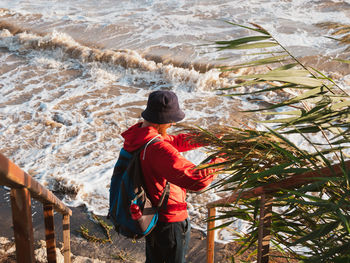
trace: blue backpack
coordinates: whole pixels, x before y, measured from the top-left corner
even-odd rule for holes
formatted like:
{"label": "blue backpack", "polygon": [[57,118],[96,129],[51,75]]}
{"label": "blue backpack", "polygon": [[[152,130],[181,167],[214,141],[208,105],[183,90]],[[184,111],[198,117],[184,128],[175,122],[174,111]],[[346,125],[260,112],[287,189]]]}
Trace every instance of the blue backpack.
{"label": "blue backpack", "polygon": [[144,182],[140,160],[140,152],[146,148],[149,145],[158,141],[157,137],[154,138],[137,150],[131,153],[122,148],[111,178],[109,204],[109,217],[113,223],[117,232],[129,238],[137,239],[147,235],[153,230],[158,220],[158,211],[166,206],[168,200],[170,189],[168,181],[160,199],[158,206],[154,207],[148,197]]}

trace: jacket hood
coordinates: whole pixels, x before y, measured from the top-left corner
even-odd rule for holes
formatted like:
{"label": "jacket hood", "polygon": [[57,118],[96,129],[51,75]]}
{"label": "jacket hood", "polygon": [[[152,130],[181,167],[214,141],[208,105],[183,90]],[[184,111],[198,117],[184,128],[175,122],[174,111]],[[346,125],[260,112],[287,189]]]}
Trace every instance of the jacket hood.
{"label": "jacket hood", "polygon": [[158,131],[153,127],[141,127],[142,123],[137,123],[121,134],[124,139],[125,139],[124,144],[124,149],[129,152],[132,152],[138,149],[148,142],[150,140],[156,136],[159,135]]}

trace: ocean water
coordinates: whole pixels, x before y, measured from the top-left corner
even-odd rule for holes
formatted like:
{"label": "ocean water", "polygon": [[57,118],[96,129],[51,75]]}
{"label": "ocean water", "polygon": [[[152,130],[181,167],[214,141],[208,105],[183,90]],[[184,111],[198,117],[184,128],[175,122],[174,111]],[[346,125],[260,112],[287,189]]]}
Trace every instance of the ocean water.
{"label": "ocean water", "polygon": [[[92,1],[0,1],[0,151],[51,190],[65,195],[64,202],[71,206],[86,205],[90,211],[104,216],[107,212],[109,183],[114,165],[123,142],[120,133],[139,120],[150,92],[160,89],[172,89],[178,94],[181,106],[186,113],[185,123],[196,124],[205,127],[216,125],[251,126],[254,122],[238,111],[257,107],[256,102],[238,98],[219,97],[217,89],[234,83],[234,76],[224,75],[214,66],[237,63],[244,59],[240,52],[233,53],[232,58],[224,62],[217,59],[222,55],[209,46],[213,41],[245,36],[248,32],[226,24],[225,20],[245,24],[252,22],[259,24],[271,32],[277,39],[297,56],[312,59],[341,54],[345,48],[327,37],[330,32],[316,25],[322,22],[334,22],[350,24],[350,1],[317,1],[295,0],[272,1],[264,0],[210,1],[206,0],[194,1],[174,0],[158,1],[114,1],[110,0]],[[188,193],[190,216],[196,228],[205,229],[206,203],[223,197],[213,191],[200,194]],[[232,227],[219,232],[217,240],[227,241],[231,230],[243,231],[247,227],[238,220]],[[204,148],[185,155],[196,164],[207,156]],[[348,71],[333,66],[329,71],[336,72],[339,79],[346,85],[349,75]],[[273,100],[282,94],[271,93],[265,99]]]}

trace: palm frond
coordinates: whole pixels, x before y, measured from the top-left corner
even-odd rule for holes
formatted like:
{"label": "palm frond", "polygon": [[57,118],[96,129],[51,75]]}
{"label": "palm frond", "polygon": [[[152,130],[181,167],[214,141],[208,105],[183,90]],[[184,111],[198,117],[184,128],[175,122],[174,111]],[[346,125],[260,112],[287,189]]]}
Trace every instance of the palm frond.
{"label": "palm frond", "polygon": [[[217,156],[226,158],[226,162],[214,165],[225,175],[212,186],[218,190],[229,194],[238,193],[272,184],[278,184],[287,178],[291,178],[338,163],[341,168],[341,173],[332,173],[333,177],[317,177],[296,189],[282,189],[273,193],[273,206],[271,231],[273,243],[278,247],[286,248],[290,257],[294,257],[305,262],[342,262],[341,260],[350,258],[350,172],[345,164],[349,156],[346,152],[349,147],[350,119],[350,97],[335,81],[313,67],[306,67],[283,46],[266,30],[260,26],[252,23],[248,26],[227,22],[253,33],[253,35],[231,40],[217,41],[214,44],[218,51],[260,49],[262,51],[248,54],[253,58],[235,65],[220,68],[226,75],[235,72],[236,84],[222,89],[223,96],[253,96],[270,92],[279,92],[284,95],[279,102],[268,102],[269,106],[248,112],[261,112],[270,119],[258,120],[262,123],[269,123],[275,125],[266,127],[266,131],[233,127],[223,127],[210,130],[206,130],[195,127],[184,127],[185,130],[196,134],[192,139],[209,147],[210,153],[207,161]],[[258,196],[250,198],[238,198],[234,204],[217,204],[222,210],[217,218],[231,222],[238,219],[246,221],[250,225],[248,233],[239,235],[237,239],[242,245],[240,252],[246,251],[254,246],[258,236]],[[333,36],[343,36],[338,40],[345,43],[350,26],[334,24],[320,25],[333,31]],[[237,76],[237,68],[254,67],[259,69],[258,73]],[[294,143],[292,135],[301,139],[311,147],[304,149]],[[242,92],[246,87],[255,89]]]}

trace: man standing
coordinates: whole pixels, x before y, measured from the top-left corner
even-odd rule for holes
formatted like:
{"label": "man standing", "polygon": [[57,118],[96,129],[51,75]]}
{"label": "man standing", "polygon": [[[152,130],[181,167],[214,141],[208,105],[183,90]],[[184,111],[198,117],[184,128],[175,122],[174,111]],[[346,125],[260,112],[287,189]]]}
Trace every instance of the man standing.
{"label": "man standing", "polygon": [[[185,116],[178,103],[178,99],[175,93],[170,91],[155,91],[150,94],[148,100],[146,109],[142,112],[143,122],[134,125],[121,134],[125,140],[124,145],[124,149],[129,152],[133,152],[146,144],[146,147],[140,153],[141,166],[143,171],[144,179],[148,194],[154,206],[158,204],[167,183],[170,182],[170,193],[165,208],[159,211],[159,220],[156,226],[153,230],[146,238],[146,263],[181,263],[185,262],[185,257],[188,246],[190,235],[190,222],[188,218],[186,198],[186,189],[196,191],[203,189],[213,181],[215,169],[196,170],[194,164],[182,156],[180,153],[200,147],[200,145],[195,145],[190,143],[188,134],[170,135],[167,134],[167,129],[177,122],[182,120]],[[158,138],[155,143],[147,145],[153,139]],[[220,162],[221,157],[212,161],[213,163]]]}

